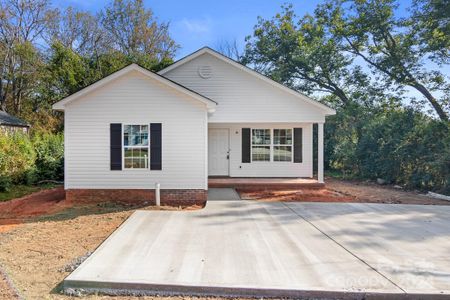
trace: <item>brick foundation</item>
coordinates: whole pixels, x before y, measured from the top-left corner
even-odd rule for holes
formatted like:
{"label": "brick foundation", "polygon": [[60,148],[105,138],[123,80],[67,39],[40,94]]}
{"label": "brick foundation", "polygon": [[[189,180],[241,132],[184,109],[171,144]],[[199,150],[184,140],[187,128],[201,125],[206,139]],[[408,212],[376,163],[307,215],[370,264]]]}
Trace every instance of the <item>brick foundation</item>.
{"label": "brick foundation", "polygon": [[[113,202],[131,204],[142,204],[146,202],[150,204],[155,204],[155,189],[69,189],[64,192],[66,192],[66,201],[76,204],[87,204],[107,202]],[[204,205],[207,200],[207,191],[200,189],[162,189],[160,192],[161,205],[174,206]]]}

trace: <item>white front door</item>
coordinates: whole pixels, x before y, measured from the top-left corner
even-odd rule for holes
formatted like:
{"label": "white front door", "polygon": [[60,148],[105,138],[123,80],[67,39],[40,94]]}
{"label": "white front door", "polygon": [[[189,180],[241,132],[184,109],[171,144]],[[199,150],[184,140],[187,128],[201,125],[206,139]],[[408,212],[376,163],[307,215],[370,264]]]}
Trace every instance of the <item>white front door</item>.
{"label": "white front door", "polygon": [[209,129],[208,134],[208,176],[229,176],[229,129]]}

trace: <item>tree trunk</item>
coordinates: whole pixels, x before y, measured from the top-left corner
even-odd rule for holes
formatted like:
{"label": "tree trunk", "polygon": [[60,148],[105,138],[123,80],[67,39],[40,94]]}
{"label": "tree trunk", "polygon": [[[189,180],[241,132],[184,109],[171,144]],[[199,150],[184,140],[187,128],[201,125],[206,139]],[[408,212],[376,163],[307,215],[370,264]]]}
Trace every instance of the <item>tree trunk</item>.
{"label": "tree trunk", "polygon": [[2,81],[2,79],[0,76],[0,109],[1,111],[5,111],[6,109],[6,98],[3,97],[3,85],[1,81]]}
{"label": "tree trunk", "polygon": [[350,101],[345,92],[341,89],[336,86],[336,87],[333,93],[342,101],[344,107],[349,105],[350,103]]}
{"label": "tree trunk", "polygon": [[425,96],[436,112],[441,120],[444,121],[449,121],[449,118],[447,114],[443,109],[442,107],[428,90],[426,87],[421,84],[417,82],[411,85],[411,86],[418,90],[421,94]]}

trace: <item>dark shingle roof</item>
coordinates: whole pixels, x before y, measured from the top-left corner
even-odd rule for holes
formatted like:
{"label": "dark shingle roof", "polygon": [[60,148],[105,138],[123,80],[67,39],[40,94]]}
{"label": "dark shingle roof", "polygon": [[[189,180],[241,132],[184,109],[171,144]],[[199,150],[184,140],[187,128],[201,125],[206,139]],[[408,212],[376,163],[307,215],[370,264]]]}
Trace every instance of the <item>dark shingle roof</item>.
{"label": "dark shingle roof", "polygon": [[0,111],[0,125],[19,126],[23,127],[27,127],[30,125],[24,121],[20,119],[10,115],[7,113],[3,111]]}

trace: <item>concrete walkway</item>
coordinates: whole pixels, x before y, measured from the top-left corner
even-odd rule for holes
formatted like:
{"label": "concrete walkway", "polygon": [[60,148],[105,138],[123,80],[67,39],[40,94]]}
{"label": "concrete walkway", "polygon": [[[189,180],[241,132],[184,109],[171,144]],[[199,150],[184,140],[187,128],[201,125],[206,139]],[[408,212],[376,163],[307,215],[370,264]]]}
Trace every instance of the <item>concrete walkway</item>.
{"label": "concrete walkway", "polygon": [[82,288],[86,290],[113,293],[215,295],[296,297],[359,298],[381,297],[395,299],[411,297],[434,298],[448,298],[450,291],[450,207],[432,206],[365,204],[295,203],[240,201],[210,201],[205,209],[197,211],[137,211],[92,254],[83,264],[67,277],[64,283],[65,288]]}
{"label": "concrete walkway", "polygon": [[234,188],[209,188],[208,191],[208,201],[219,201],[236,200],[240,200],[240,196]]}

